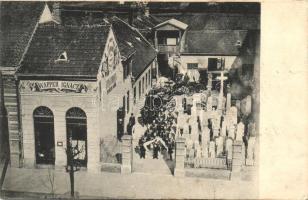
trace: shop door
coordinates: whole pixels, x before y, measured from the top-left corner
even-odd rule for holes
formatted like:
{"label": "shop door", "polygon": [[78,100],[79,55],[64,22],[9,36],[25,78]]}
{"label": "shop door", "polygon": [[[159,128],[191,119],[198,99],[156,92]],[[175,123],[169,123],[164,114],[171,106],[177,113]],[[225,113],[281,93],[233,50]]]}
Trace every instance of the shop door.
{"label": "shop door", "polygon": [[54,130],[54,119],[52,111],[49,108],[45,107],[38,107],[34,112],[34,122],[35,144],[36,164],[52,164],[52,166],[55,162],[55,151]]}
{"label": "shop door", "polygon": [[73,147],[73,152],[77,154],[74,157],[74,161],[76,161],[81,166],[86,167],[87,165],[87,119],[85,113],[81,109],[77,108],[73,108],[68,111],[66,115],[67,135],[67,147],[71,146],[72,149]]}

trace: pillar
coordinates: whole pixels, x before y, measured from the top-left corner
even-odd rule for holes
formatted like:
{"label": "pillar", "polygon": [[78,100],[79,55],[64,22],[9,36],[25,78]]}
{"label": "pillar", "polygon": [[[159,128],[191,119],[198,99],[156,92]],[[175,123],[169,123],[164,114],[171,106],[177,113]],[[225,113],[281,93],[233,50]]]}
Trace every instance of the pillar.
{"label": "pillar", "polygon": [[227,93],[227,99],[226,106],[226,110],[229,111],[231,107],[231,93]]}
{"label": "pillar", "polygon": [[19,106],[18,108],[17,84],[14,75],[14,70],[9,70],[7,71],[2,71],[2,81],[3,95],[4,105],[6,109],[7,113],[8,123],[8,134],[9,138],[10,156],[10,163],[11,167],[20,167],[22,163],[21,156],[22,156],[21,145],[21,133],[19,129]]}
{"label": "pillar", "polygon": [[175,165],[174,176],[181,177],[185,176],[184,162],[185,160],[185,138],[180,138],[180,137],[176,139],[176,143],[175,160]]}
{"label": "pillar", "polygon": [[126,174],[133,172],[132,171],[132,136],[130,135],[124,135],[122,138],[122,158],[121,173]]}
{"label": "pillar", "polygon": [[234,140],[233,145],[232,167],[232,171],[231,178],[234,179],[240,179],[241,177],[241,171],[243,163],[243,156],[242,151],[245,151],[245,149],[243,149],[244,146],[242,141],[238,141]]}

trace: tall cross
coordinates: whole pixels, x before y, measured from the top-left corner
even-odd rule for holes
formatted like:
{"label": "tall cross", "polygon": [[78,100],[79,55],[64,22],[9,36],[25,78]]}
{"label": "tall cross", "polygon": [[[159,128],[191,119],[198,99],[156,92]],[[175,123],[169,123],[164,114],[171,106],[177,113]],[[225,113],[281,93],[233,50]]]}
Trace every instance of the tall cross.
{"label": "tall cross", "polygon": [[215,78],[218,80],[220,80],[220,90],[218,102],[218,109],[221,110],[222,110],[222,106],[223,94],[224,81],[228,79],[228,77],[224,76],[224,71],[221,71],[220,77]]}

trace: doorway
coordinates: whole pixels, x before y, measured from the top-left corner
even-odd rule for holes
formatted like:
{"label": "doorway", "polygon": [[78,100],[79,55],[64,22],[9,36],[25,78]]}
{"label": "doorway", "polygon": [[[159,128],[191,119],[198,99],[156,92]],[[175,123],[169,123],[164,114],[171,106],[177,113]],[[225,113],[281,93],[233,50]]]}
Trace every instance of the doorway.
{"label": "doorway", "polygon": [[49,108],[42,106],[35,109],[33,114],[34,122],[35,144],[36,164],[47,164],[54,165],[55,163],[55,150],[54,129],[54,117],[52,112]]}
{"label": "doorway", "polygon": [[79,108],[75,107],[70,109],[69,109],[66,114],[67,139],[67,146],[71,146],[73,148],[73,152],[79,152],[74,157],[74,161],[78,163],[79,163],[80,166],[85,167],[87,166],[87,118],[85,112]]}

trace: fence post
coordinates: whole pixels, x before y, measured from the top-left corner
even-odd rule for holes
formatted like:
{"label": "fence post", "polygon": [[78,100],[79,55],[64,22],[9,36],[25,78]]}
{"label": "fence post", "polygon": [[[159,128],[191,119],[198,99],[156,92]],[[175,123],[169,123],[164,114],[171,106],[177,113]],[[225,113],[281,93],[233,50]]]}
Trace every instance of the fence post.
{"label": "fence post", "polygon": [[243,143],[243,141],[237,141],[235,140],[233,144],[232,162],[232,172],[231,179],[240,179],[241,177],[241,171],[243,163],[243,159],[242,152],[243,151],[246,149],[242,149]]}
{"label": "fence post", "polygon": [[131,173],[132,171],[132,136],[130,135],[123,135],[122,140],[122,160],[121,169],[121,173],[126,174]]}
{"label": "fence post", "polygon": [[176,144],[175,159],[175,165],[174,176],[181,177],[185,176],[184,162],[185,160],[185,138],[180,138],[179,136],[176,140]]}

